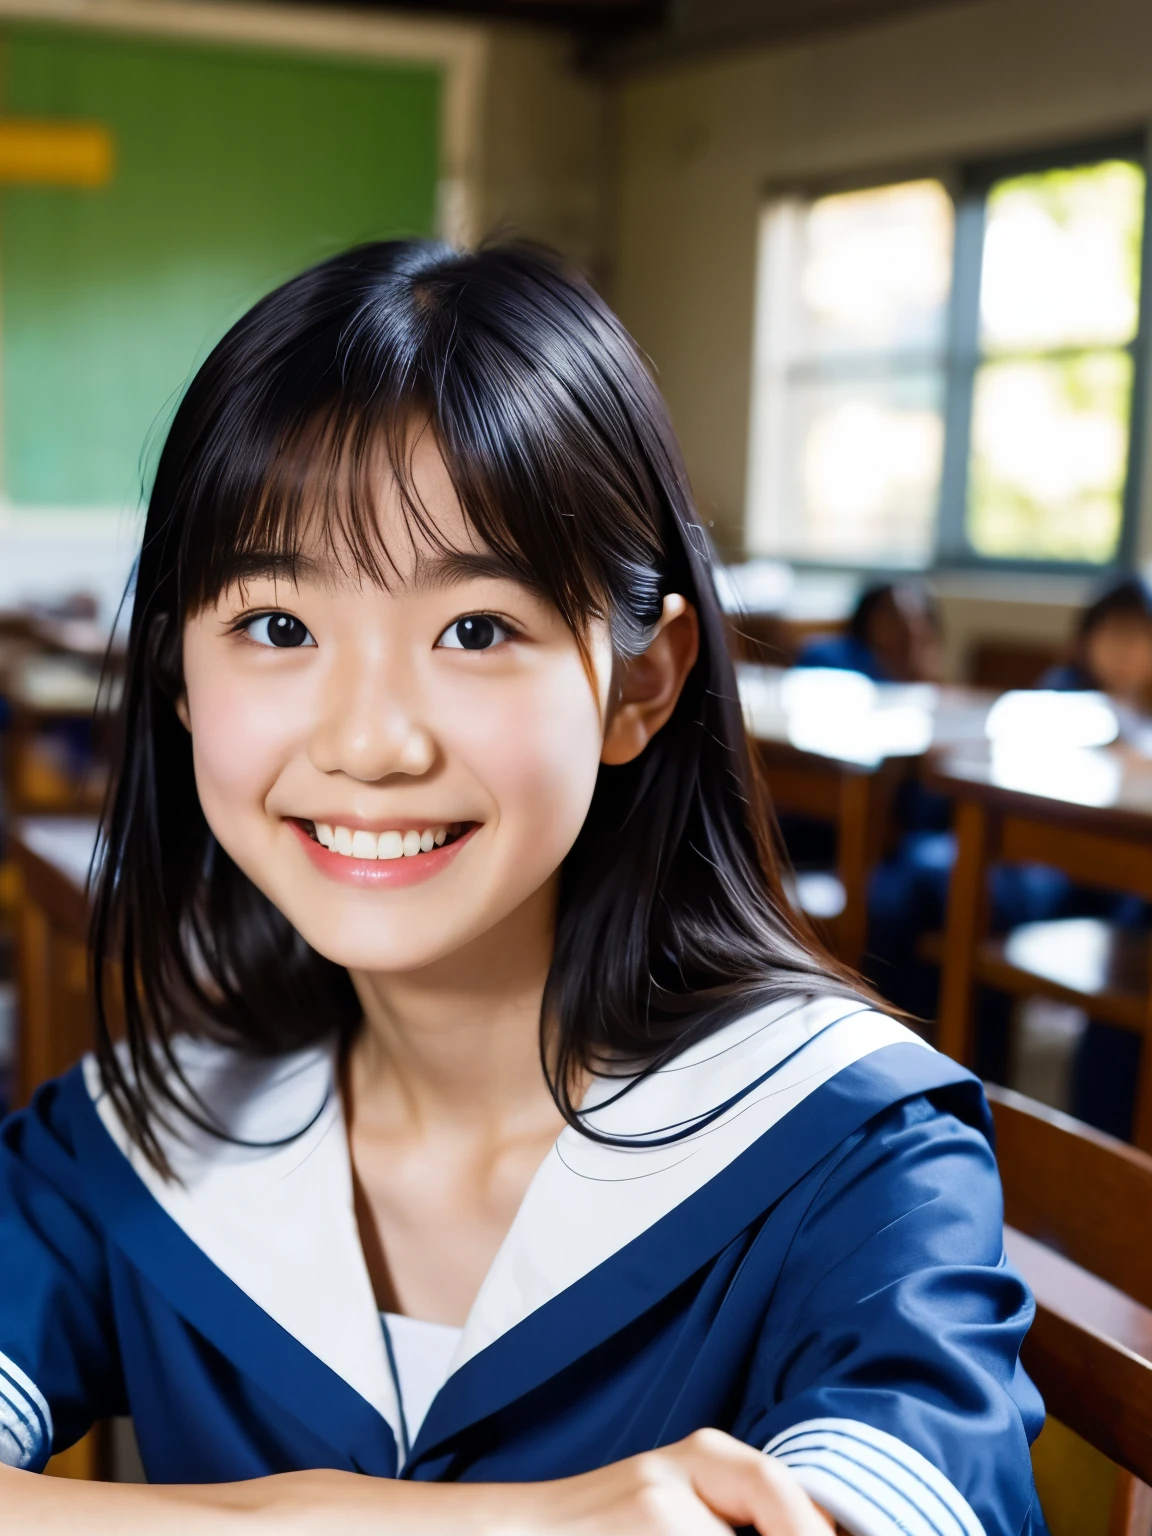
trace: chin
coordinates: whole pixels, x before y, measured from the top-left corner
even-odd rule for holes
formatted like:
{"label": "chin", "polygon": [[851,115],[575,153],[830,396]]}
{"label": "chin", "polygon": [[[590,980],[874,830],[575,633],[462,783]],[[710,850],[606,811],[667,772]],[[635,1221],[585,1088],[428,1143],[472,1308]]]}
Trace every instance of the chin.
{"label": "chin", "polygon": [[382,920],[377,918],[370,933],[350,932],[348,924],[342,924],[336,931],[316,930],[315,925],[295,924],[308,944],[326,959],[351,971],[390,974],[402,974],[419,969],[444,958],[460,947],[461,939],[446,935],[442,926],[434,934],[403,936],[392,933],[382,942]]}

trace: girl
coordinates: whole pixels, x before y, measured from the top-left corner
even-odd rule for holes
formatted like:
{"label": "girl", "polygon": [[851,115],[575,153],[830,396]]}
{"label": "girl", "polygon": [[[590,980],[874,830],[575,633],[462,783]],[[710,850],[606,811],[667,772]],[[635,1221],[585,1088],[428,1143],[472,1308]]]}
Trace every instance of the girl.
{"label": "girl", "polygon": [[[1069,660],[1048,670],[1039,686],[1066,692],[1097,690],[1107,693],[1117,706],[1121,738],[1139,741],[1147,731],[1147,714],[1152,705],[1152,586],[1143,575],[1128,575],[1108,582],[1079,616]],[[1143,1044],[1140,1035],[1092,1018],[1079,1038],[1071,1074],[1071,1109],[1077,1117],[1121,1139],[1131,1139]],[[1152,916],[1148,904],[1136,897],[1082,888],[1071,888],[1064,908],[1070,915],[1104,916],[1119,928],[1147,934]]]}
{"label": "girl", "polygon": [[1124,576],[1107,584],[1079,616],[1069,661],[1049,669],[1038,686],[1062,691],[1101,690],[1128,708],[1146,712],[1152,704],[1152,588],[1143,576]]}
{"label": "girl", "polygon": [[844,634],[817,635],[804,644],[794,664],[803,667],[822,667],[859,672],[877,682],[938,682],[941,627],[939,613],[930,593],[920,584],[905,580],[873,583],[865,587],[857,601]]}
{"label": "girl", "polygon": [[[1016,1360],[1032,1304],[1003,1257],[1000,1198],[980,1085],[886,1016],[814,946],[785,906],[700,530],[665,408],[633,344],[590,287],[543,253],[510,247],[465,254],[414,241],[368,246],[323,264],[264,299],[220,344],[191,383],[163,448],[139,559],[119,773],[106,818],[92,932],[101,1021],[97,1052],[6,1124],[0,1170],[0,1489],[8,1534],[80,1519],[86,1532],[269,1530],[695,1536],[748,1526],[768,1536],[812,1536],[836,1522],[856,1536],[961,1536],[1041,1530],[1027,1454],[1043,1408]],[[71,1484],[30,1476],[100,1416],[131,1412],[151,1488]],[[117,976],[123,1040],[109,1037]]]}

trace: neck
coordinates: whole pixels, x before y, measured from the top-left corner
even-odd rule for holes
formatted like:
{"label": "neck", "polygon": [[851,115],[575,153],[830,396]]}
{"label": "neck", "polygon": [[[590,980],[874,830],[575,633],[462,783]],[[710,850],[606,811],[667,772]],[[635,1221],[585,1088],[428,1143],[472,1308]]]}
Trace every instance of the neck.
{"label": "neck", "polygon": [[539,1038],[541,1005],[554,942],[555,889],[550,885],[485,935],[445,959],[409,973],[353,973],[353,978],[364,1012],[364,1025],[354,1047],[350,1064],[358,1117],[396,1124],[399,1120],[426,1130],[443,1125],[489,1135],[552,1106],[540,1063]]}

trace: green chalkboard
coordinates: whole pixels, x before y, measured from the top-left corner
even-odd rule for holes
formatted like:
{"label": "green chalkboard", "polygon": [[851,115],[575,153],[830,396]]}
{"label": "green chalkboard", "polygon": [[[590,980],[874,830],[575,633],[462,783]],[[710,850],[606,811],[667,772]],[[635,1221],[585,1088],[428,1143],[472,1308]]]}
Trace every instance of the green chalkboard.
{"label": "green chalkboard", "polygon": [[190,371],[215,339],[256,297],[311,262],[362,239],[433,231],[440,77],[436,69],[219,49],[57,29],[13,27],[4,31],[4,112],[22,116],[95,120],[110,127],[117,147],[115,177],[102,189],[8,187],[0,197],[0,369],[3,495],[14,505],[122,507],[136,501],[156,444]]}

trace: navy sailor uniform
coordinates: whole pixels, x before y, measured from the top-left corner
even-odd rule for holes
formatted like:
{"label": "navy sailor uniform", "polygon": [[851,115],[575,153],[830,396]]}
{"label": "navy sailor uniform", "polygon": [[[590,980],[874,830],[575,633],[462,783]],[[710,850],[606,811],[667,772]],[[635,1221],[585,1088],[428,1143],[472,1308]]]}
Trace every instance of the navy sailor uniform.
{"label": "navy sailor uniform", "polygon": [[36,1470],[101,1417],[132,1413],[146,1474],[155,1482],[227,1481],[318,1466],[416,1480],[540,1481],[586,1471],[715,1425],[780,1459],[853,1536],[1014,1536],[1044,1532],[1028,1459],[1044,1408],[1017,1360],[1033,1302],[1003,1255],[1001,1197],[980,1083],[893,1020],[845,1000],[796,998],[745,1016],[630,1085],[597,1078],[584,1102],[589,1123],[610,1145],[565,1128],[539,1170],[477,1296],[445,1380],[403,1462],[395,1382],[355,1223],[347,1142],[329,1047],[256,1063],[214,1044],[178,1042],[187,1077],[236,1142],[178,1126],[162,1134],[177,1180],[160,1178],[128,1138],[90,1060],[50,1084],[0,1129],[0,1461]]}

